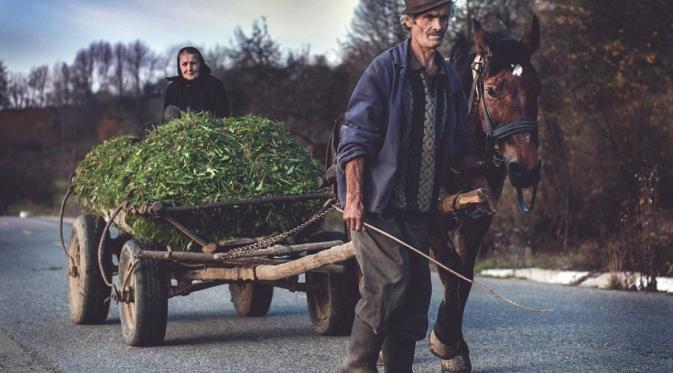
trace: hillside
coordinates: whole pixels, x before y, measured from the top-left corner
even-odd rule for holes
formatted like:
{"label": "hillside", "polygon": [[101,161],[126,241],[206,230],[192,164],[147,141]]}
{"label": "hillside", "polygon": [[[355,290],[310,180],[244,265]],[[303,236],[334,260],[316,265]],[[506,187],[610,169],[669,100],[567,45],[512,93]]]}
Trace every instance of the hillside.
{"label": "hillside", "polygon": [[15,214],[22,209],[30,209],[45,213],[53,213],[57,210],[58,201],[65,189],[68,175],[73,171],[77,163],[93,145],[111,137],[135,132],[146,121],[160,121],[162,104],[160,96],[137,100],[108,100],[94,96],[88,104],[82,107],[38,108],[19,110],[8,110],[0,111],[0,215]]}

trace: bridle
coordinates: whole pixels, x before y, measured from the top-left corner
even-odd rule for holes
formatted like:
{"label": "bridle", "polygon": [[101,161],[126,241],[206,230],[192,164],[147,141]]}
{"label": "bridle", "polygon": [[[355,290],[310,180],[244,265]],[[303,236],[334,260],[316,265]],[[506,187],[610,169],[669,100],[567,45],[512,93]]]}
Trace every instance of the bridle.
{"label": "bridle", "polygon": [[[516,118],[509,122],[494,125],[491,120],[484,97],[485,90],[483,77],[484,67],[486,62],[481,55],[477,55],[471,66],[473,77],[473,82],[470,93],[468,104],[468,116],[470,115],[473,105],[474,100],[481,101],[484,117],[484,122],[486,129],[485,146],[482,155],[482,159],[485,163],[489,163],[496,168],[501,167],[505,162],[505,157],[495,146],[497,140],[501,140],[518,133],[529,133],[534,136],[538,136],[538,126],[536,118],[524,117]],[[532,186],[532,195],[530,204],[526,203],[523,193],[523,187],[516,186],[519,205],[520,209],[524,212],[529,212],[533,210],[535,203],[539,178],[538,176]],[[509,175],[511,180],[513,175]],[[507,170],[509,174],[509,168]]]}

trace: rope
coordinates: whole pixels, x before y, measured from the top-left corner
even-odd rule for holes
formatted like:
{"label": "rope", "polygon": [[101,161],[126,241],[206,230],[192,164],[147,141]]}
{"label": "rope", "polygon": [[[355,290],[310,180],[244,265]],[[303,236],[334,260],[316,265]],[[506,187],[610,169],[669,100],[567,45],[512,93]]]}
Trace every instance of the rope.
{"label": "rope", "polygon": [[[522,305],[501,295],[498,293],[482,284],[468,278],[446,266],[423,252],[398,238],[384,231],[365,222],[363,222],[363,226],[376,232],[400,244],[438,266],[440,268],[460,279],[479,288],[483,291],[492,296],[516,307],[530,312],[543,313],[549,312],[549,309],[534,308]],[[343,213],[343,210],[334,205],[333,207],[337,210]]]}
{"label": "rope", "polygon": [[125,277],[121,283],[122,287],[121,285],[122,292],[126,289],[127,285],[127,281],[128,282],[136,267],[140,262],[140,259],[134,258],[134,260],[132,263],[131,267],[128,272],[127,272]]}
{"label": "rope", "polygon": [[246,256],[254,256],[254,252],[261,249],[267,248],[280,242],[304,230],[321,219],[331,211],[336,208],[333,204],[335,200],[331,197],[317,213],[301,224],[290,230],[264,240],[242,247],[233,249],[227,252],[218,255],[218,259],[223,260],[227,260],[234,259]]}
{"label": "rope", "polygon": [[60,243],[64,253],[66,257],[70,260],[72,269],[77,267],[74,259],[68,252],[65,246],[64,239],[63,227],[64,211],[67,201],[72,192],[72,188],[75,175],[74,171],[69,177],[69,183],[64,197],[61,204],[60,211],[59,227],[60,233]]}
{"label": "rope", "polygon": [[111,290],[112,294],[112,298],[117,301],[121,298],[121,294],[117,288],[111,280],[107,276],[102,259],[105,241],[108,235],[110,227],[116,217],[121,210],[128,209],[128,202],[124,201],[117,207],[106,224],[101,236],[98,247],[98,264],[100,273],[105,283]]}

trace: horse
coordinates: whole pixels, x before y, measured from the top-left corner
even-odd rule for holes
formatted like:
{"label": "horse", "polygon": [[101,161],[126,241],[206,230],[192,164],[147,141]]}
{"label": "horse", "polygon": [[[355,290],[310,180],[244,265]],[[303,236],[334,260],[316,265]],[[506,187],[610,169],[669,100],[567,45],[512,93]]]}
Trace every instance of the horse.
{"label": "horse", "polygon": [[[516,189],[521,210],[527,212],[533,208],[540,175],[541,161],[538,152],[537,101],[541,88],[541,81],[530,60],[531,55],[539,48],[540,26],[534,15],[530,27],[521,39],[517,40],[485,31],[477,20],[473,20],[474,30],[473,36],[474,48],[470,51],[470,44],[464,38],[462,43],[453,43],[451,58],[469,97],[468,133],[474,148],[479,151],[474,167],[465,166],[462,170],[455,171],[457,182],[451,187],[458,191],[484,184],[489,188],[494,202],[500,197],[507,176]],[[462,326],[465,307],[472,285],[440,270],[439,275],[444,288],[443,300],[439,306],[437,319],[429,338],[431,352],[442,360],[442,372],[471,372],[469,350],[463,336]],[[443,218],[438,224],[431,248],[437,260],[470,279],[474,278],[474,266],[481,243],[493,219],[493,214],[470,215]],[[523,191],[530,187],[532,196],[530,202],[526,202]]]}

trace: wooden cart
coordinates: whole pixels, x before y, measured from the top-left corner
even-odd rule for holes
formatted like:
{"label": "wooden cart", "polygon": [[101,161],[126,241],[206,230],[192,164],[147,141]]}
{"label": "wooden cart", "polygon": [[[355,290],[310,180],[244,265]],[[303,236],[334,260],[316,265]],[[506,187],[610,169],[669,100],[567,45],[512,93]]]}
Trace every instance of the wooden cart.
{"label": "wooden cart", "polygon": [[[347,335],[350,331],[354,316],[354,306],[358,299],[359,270],[345,229],[328,229],[309,236],[294,234],[314,221],[320,220],[329,210],[333,196],[327,193],[232,201],[193,207],[165,207],[155,201],[140,208],[119,208],[114,211],[104,211],[99,215],[82,215],[75,220],[68,249],[68,278],[70,317],[75,324],[97,324],[105,322],[112,299],[119,303],[123,337],[127,344],[134,346],[148,346],[161,344],[165,336],[169,298],[221,285],[228,284],[235,310],[242,317],[263,316],[268,312],[275,287],[306,292],[309,314],[315,331],[322,335]],[[303,225],[284,234],[270,238],[243,238],[213,243],[206,242],[179,222],[176,217],[182,212],[196,209],[201,210],[269,203],[295,203],[309,200],[325,200],[323,209]],[[201,246],[201,251],[175,251],[152,242],[136,239],[125,219],[131,213],[171,224]],[[487,192],[480,189],[447,197],[439,204],[440,212],[450,213],[472,207],[482,208],[487,205]],[[119,234],[109,234],[111,224],[119,228]]]}
{"label": "wooden cart", "polygon": [[[242,317],[264,316],[268,312],[275,287],[305,292],[310,317],[315,331],[323,335],[342,335],[349,334],[354,315],[354,306],[358,298],[358,272],[351,245],[344,229],[323,230],[310,236],[289,235],[280,239],[258,238],[244,238],[214,243],[205,242],[176,220],[176,216],[190,207],[164,207],[154,202],[140,209],[123,209],[102,212],[100,216],[92,215],[80,215],[74,223],[68,250],[68,279],[70,318],[77,324],[96,324],[105,322],[112,299],[119,303],[123,337],[127,344],[134,346],[147,346],[161,344],[165,336],[169,298],[221,285],[228,284],[235,310]],[[130,214],[138,214],[174,225],[201,246],[200,252],[173,251],[168,247],[135,238],[132,229],[124,220]],[[309,195],[232,201],[196,207],[201,210],[261,203],[291,203],[312,200],[330,201],[331,194],[321,193]],[[119,230],[119,234],[109,234],[109,228],[112,224]]]}

